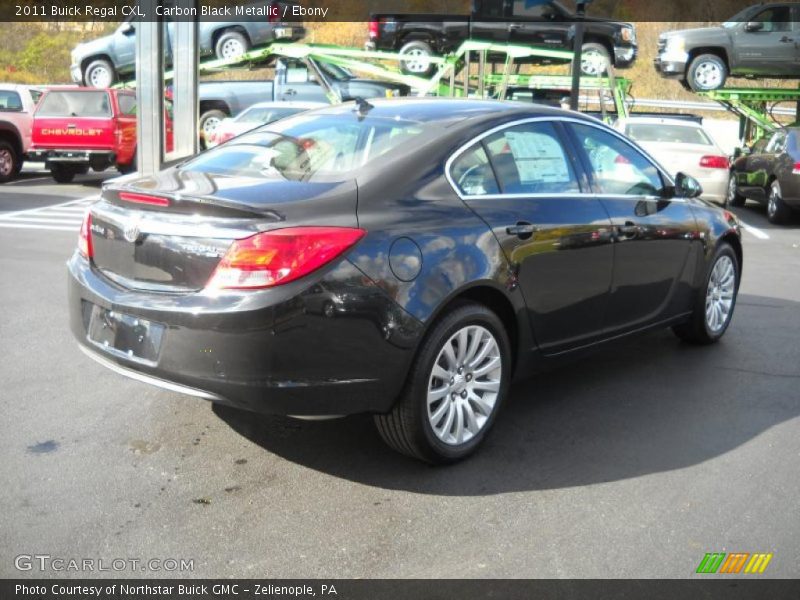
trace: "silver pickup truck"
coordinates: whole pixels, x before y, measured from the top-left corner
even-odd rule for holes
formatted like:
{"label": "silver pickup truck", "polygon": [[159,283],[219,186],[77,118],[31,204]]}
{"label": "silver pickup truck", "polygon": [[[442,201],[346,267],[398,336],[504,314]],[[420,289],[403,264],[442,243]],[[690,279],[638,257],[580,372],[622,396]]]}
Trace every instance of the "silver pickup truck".
{"label": "silver pickup truck", "polygon": [[[135,38],[136,22],[130,19],[121,24],[112,34],[80,44],[73,49],[71,55],[71,76],[73,81],[79,84],[99,88],[108,88],[118,80],[134,74],[136,49]],[[198,42],[201,57],[214,54],[218,59],[233,59],[255,47],[265,45],[277,40],[299,40],[306,34],[302,23],[288,23],[272,19],[237,22],[200,21],[198,27]],[[272,9],[270,14],[284,14],[284,5],[294,5],[292,0],[277,2],[255,2],[248,6],[267,6]],[[166,29],[168,39],[172,39],[173,23],[168,23]],[[166,43],[166,62],[171,63],[171,47]]]}

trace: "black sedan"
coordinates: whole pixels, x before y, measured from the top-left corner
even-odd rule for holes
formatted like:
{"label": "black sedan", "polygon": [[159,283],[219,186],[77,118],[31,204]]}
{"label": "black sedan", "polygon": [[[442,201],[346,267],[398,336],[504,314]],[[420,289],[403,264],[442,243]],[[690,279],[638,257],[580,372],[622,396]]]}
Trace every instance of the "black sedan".
{"label": "black sedan", "polygon": [[383,438],[396,450],[432,462],[450,462],[470,454],[486,436],[514,379],[556,359],[628,334],[670,325],[683,340],[704,344],[718,341],[731,322],[742,266],[740,232],[735,216],[695,198],[701,191],[693,179],[679,174],[675,181],[634,143],[592,118],[546,107],[491,101],[416,99],[363,102],[320,109],[271,124],[153,176],[107,185],[82,226],[78,248],[68,263],[71,327],[84,353],[115,371],[158,386],[253,411],[316,417],[371,412]]}
{"label": "black sedan", "polygon": [[800,211],[800,126],[777,131],[769,138],[762,138],[733,162],[727,196],[727,203],[734,207],[743,206],[748,198],[767,205],[767,215],[770,222],[780,224],[787,222],[794,211]]}

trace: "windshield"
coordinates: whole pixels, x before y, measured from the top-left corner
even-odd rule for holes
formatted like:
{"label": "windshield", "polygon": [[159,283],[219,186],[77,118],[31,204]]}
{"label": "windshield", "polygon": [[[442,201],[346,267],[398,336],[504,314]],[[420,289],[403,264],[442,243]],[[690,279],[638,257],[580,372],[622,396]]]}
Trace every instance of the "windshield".
{"label": "windshield", "polygon": [[302,181],[319,180],[344,180],[347,173],[365,165],[394,148],[420,135],[424,129],[420,123],[389,118],[354,117],[350,120],[344,115],[305,115],[301,114],[273,123],[241,136],[213,150],[200,155],[186,164],[184,170],[226,175]]}
{"label": "windshield", "polygon": [[697,127],[675,125],[653,124],[628,124],[625,132],[632,140],[643,142],[653,142],[676,143],[707,145],[712,145],[711,141],[705,132],[701,129]]}
{"label": "windshield", "polygon": [[82,92],[72,91],[68,92],[54,91],[45,96],[36,114],[40,116],[57,117],[106,117],[111,116],[111,111],[108,93],[104,91],[92,92]]}
{"label": "windshield", "polygon": [[722,27],[727,28],[734,28],[743,22],[748,21],[750,16],[758,9],[763,8],[763,6],[759,5],[757,6],[752,6],[744,9],[733,16],[726,22],[722,23]]}

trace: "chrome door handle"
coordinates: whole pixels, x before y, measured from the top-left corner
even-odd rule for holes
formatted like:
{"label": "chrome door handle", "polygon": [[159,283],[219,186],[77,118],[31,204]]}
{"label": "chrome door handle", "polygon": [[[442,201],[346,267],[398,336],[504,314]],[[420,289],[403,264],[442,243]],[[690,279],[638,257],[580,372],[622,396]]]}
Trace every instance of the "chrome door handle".
{"label": "chrome door handle", "polygon": [[639,235],[640,231],[640,227],[631,222],[626,222],[625,224],[617,227],[617,231],[618,235],[626,239],[630,239],[634,238]]}

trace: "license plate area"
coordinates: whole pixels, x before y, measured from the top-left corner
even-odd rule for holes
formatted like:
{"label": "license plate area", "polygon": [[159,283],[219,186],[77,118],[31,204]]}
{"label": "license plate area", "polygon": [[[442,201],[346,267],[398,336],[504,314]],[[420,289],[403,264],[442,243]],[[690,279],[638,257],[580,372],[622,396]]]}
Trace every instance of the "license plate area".
{"label": "license plate area", "polygon": [[87,337],[92,344],[108,353],[151,366],[156,365],[165,329],[164,325],[123,313],[103,308],[97,305],[91,305],[91,309]]}
{"label": "license plate area", "polygon": [[275,28],[274,33],[276,39],[291,38],[294,32],[292,27],[280,27],[279,28]]}

